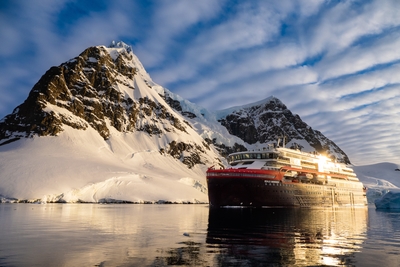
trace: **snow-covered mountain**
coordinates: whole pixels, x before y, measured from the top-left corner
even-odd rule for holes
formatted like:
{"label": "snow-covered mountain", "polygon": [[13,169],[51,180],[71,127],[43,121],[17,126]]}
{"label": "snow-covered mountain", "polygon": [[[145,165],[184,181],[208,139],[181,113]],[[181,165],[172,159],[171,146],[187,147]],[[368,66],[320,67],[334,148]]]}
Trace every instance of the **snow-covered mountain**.
{"label": "snow-covered mountain", "polygon": [[121,200],[133,202],[158,201],[183,202],[207,202],[204,173],[208,166],[221,164],[218,152],[201,137],[184,117],[167,104],[164,88],[153,82],[129,47],[121,42],[108,47],[100,46],[88,48],[77,57],[57,67],[50,68],[34,86],[25,102],[19,106],[9,115],[0,121],[0,194],[7,198],[28,199],[46,199],[50,201],[88,201],[92,202]]}
{"label": "snow-covered mountain", "polygon": [[138,203],[149,202],[195,203],[208,201],[205,179],[205,171],[209,166],[226,164],[224,155],[239,150],[260,148],[267,143],[276,142],[278,137],[285,136],[288,146],[295,146],[306,151],[316,150],[348,163],[349,159],[343,151],[331,141],[302,121],[298,115],[292,114],[280,100],[274,97],[269,97],[259,102],[216,112],[212,112],[186,100],[153,82],[129,46],[121,42],[108,46],[89,47],[77,57],[57,67],[50,68],[34,86],[25,102],[0,121],[0,200],[11,199],[35,201],[84,202],[111,202],[122,201]]}

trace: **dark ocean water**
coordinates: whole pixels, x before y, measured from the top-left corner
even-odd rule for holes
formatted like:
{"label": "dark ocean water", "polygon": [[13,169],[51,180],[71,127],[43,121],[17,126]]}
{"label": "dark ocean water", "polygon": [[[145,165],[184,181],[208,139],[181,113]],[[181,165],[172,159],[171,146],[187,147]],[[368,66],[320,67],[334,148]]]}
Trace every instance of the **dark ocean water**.
{"label": "dark ocean water", "polygon": [[376,211],[373,206],[362,208],[299,209],[229,209],[209,210],[208,205],[110,205],[88,204],[0,204],[0,266],[383,266],[400,266],[400,213]]}

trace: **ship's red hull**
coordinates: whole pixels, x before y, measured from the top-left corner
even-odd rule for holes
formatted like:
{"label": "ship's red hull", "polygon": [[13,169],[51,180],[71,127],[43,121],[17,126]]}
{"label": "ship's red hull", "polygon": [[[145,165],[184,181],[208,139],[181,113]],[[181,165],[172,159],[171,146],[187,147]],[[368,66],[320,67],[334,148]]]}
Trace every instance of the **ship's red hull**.
{"label": "ship's red hull", "polygon": [[292,207],[296,206],[309,207],[317,207],[366,205],[367,203],[365,192],[362,188],[349,190],[348,181],[343,181],[343,186],[334,183],[328,184],[305,182],[301,182],[293,180],[284,179],[284,173],[276,170],[260,170],[238,169],[230,169],[220,170],[208,169],[207,176],[208,191],[210,206],[214,207],[233,206],[246,206],[261,207],[265,206],[274,207]]}

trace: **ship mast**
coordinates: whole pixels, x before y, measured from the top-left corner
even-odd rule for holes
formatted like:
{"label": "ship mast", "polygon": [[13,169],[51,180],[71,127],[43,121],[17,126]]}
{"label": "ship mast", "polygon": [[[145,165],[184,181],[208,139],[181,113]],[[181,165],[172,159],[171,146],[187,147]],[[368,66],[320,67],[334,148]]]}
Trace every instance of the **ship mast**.
{"label": "ship mast", "polygon": [[285,148],[286,144],[286,136],[284,135],[279,137],[278,136],[277,145],[279,147],[281,140],[282,137],[282,147]]}

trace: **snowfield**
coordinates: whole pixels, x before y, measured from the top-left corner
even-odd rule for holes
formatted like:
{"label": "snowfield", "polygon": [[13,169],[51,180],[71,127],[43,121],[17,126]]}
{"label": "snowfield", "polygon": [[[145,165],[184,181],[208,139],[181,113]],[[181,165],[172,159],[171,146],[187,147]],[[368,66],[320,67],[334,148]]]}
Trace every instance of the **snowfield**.
{"label": "snowfield", "polygon": [[157,202],[186,203],[208,203],[208,198],[205,183],[205,165],[197,165],[190,169],[173,157],[161,155],[157,143],[158,137],[151,137],[141,132],[125,134],[115,132],[107,142],[94,130],[90,127],[85,131],[73,129],[67,126],[64,131],[57,137],[36,137],[29,139],[22,139],[0,147],[0,197],[4,203],[13,199],[24,200],[32,202],[114,202],[153,203]]}

